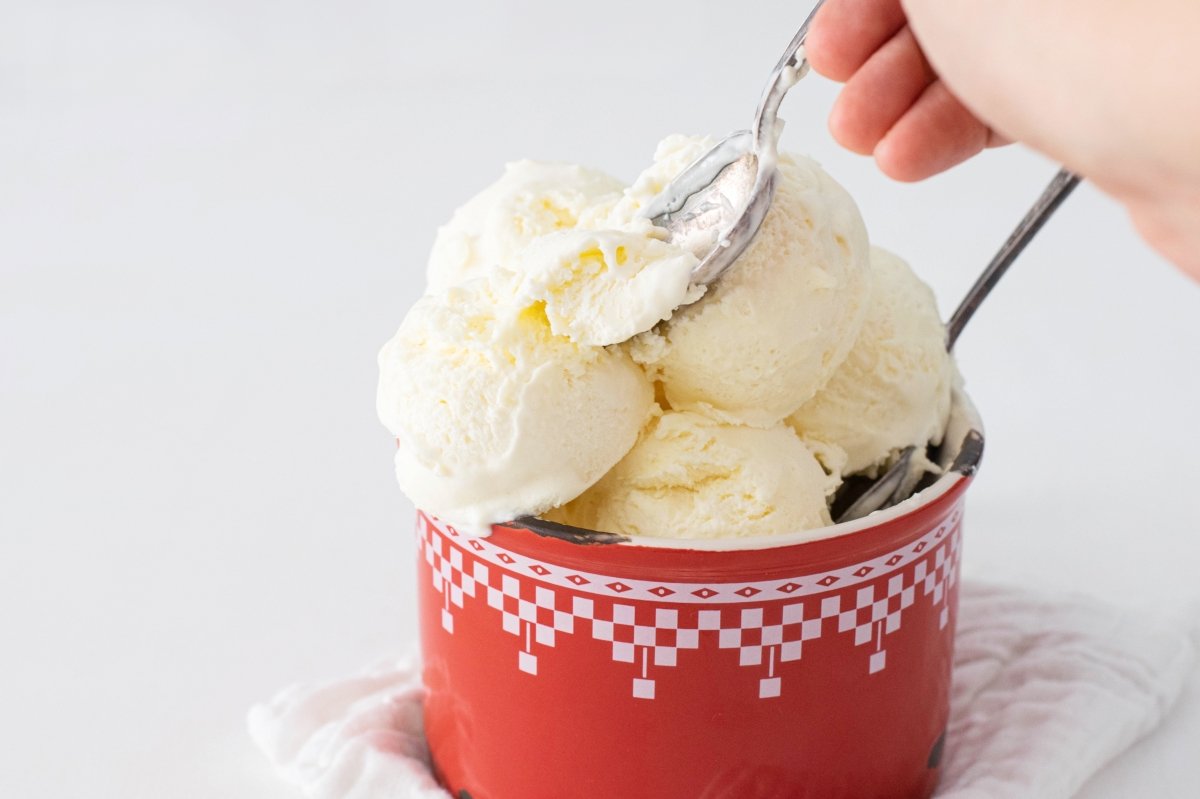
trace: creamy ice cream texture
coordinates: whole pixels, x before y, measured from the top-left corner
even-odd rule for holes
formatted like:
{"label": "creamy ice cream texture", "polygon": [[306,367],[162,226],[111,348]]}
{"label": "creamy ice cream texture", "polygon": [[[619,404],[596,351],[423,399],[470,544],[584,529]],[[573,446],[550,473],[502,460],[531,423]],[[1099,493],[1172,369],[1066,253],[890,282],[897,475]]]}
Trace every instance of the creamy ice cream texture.
{"label": "creamy ice cream texture", "polygon": [[763,429],[723,422],[688,411],[668,411],[651,423],[630,452],[594,486],[572,502],[547,514],[549,519],[584,528],[613,531],[636,535],[683,538],[718,538],[766,535],[818,528],[831,523],[826,500],[837,486],[794,432],[782,423]]}
{"label": "creamy ice cream texture", "polygon": [[642,343],[634,352],[663,384],[672,408],[698,411],[721,419],[765,427],[782,420],[819,392],[845,357],[863,322],[869,288],[868,237],[861,217],[850,196],[811,159],[784,155],[779,159],[779,178],[770,210],[749,248],[711,290],[705,301],[679,310],[662,330],[649,335],[660,340]]}
{"label": "creamy ice cream texture", "polygon": [[821,454],[828,467],[844,473],[869,472],[906,446],[925,442],[940,443],[950,409],[951,390],[955,375],[952,361],[946,351],[945,333],[932,291],[896,255],[876,247],[871,250],[872,288],[863,327],[846,357],[823,389],[788,418],[788,423]]}
{"label": "creamy ice cream texture", "polygon": [[417,506],[473,530],[534,513],[579,526],[645,536],[708,537],[771,535],[829,525],[828,499],[844,474],[874,469],[900,448],[937,438],[948,407],[952,369],[931,294],[897,257],[870,248],[862,219],[850,196],[809,158],[781,156],[776,196],[762,228],[733,268],[707,291],[688,285],[696,257],[666,242],[664,232],[636,215],[672,178],[711,145],[711,139],[671,136],[658,147],[653,164],[627,188],[599,172],[569,165],[520,162],[468,203],[439,232],[428,266],[429,288],[380,354],[379,416],[397,438],[396,471],[401,486]]}
{"label": "creamy ice cream texture", "polygon": [[619,181],[601,172],[570,164],[548,163],[525,160],[507,164],[502,177],[455,211],[450,221],[439,229],[430,256],[427,271],[427,281],[431,290],[441,290],[481,275],[494,265],[510,263],[518,251],[541,236],[555,231],[574,228],[584,212],[607,199],[613,201],[620,197],[623,187]]}
{"label": "creamy ice cream texture", "polygon": [[399,483],[415,504],[466,526],[475,527],[544,511],[570,500],[599,479],[629,450],[653,409],[653,391],[647,378],[626,353],[616,348],[583,346],[552,332],[543,304],[514,302],[516,277],[500,270],[419,300],[380,354],[379,417],[397,439],[396,470]]}
{"label": "creamy ice cream texture", "polygon": [[637,220],[618,230],[574,230],[551,233],[533,241],[520,255],[522,278],[520,294],[528,302],[542,302],[552,332],[583,345],[601,346],[619,344],[667,319],[678,305],[693,302],[705,293],[703,287],[690,287],[690,274],[698,261],[695,256],[667,243],[647,220]]}

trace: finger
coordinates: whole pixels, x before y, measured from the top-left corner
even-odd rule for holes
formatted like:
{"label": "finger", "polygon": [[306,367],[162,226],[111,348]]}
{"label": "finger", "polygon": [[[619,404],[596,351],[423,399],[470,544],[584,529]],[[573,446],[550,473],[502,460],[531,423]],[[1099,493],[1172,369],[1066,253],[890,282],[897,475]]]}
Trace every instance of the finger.
{"label": "finger", "polygon": [[958,101],[942,81],[938,80],[928,86],[917,101],[886,134],[875,149],[874,156],[882,171],[894,179],[905,181],[920,180],[943,171],[975,155],[987,146],[991,137],[990,130]]}
{"label": "finger", "polygon": [[874,53],[846,84],[835,104],[830,117],[830,129],[835,139],[846,148],[861,154],[871,154],[885,135],[917,100],[936,77],[909,28],[904,27]]}
{"label": "finger", "polygon": [[1200,209],[1200,194],[1193,193],[1189,201],[1187,196],[1171,197],[1167,202],[1141,199],[1126,201],[1128,211],[1135,227],[1143,238],[1161,255],[1173,262],[1200,282],[1200,225],[1196,224],[1197,214]]}
{"label": "finger", "polygon": [[905,25],[905,16],[899,0],[828,0],[813,20],[805,44],[805,51],[810,63],[817,72],[836,81],[846,81],[861,67],[874,52]]}

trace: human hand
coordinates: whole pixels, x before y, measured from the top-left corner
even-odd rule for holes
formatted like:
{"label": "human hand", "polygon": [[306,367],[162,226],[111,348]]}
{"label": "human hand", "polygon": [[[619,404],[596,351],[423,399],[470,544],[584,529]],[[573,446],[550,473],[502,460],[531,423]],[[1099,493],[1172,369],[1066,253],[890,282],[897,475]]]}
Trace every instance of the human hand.
{"label": "human hand", "polygon": [[1143,236],[1169,258],[1200,279],[1200,60],[1192,44],[1200,35],[1200,4],[1190,0],[1145,0],[1138,4],[1081,0],[828,0],[812,23],[805,49],[815,70],[845,84],[832,113],[829,126],[836,139],[851,150],[874,156],[883,172],[899,180],[919,180],[949,168],[986,148],[1011,140],[1023,142],[1080,173],[1125,204]]}

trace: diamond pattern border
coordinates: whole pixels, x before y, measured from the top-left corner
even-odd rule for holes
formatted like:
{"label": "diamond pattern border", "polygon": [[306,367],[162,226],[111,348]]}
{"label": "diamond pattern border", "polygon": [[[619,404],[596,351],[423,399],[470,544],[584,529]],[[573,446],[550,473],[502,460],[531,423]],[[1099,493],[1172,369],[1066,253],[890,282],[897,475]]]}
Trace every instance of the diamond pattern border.
{"label": "diamond pattern border", "polygon": [[[938,616],[941,629],[950,622],[946,591],[955,584],[960,556],[961,504],[945,523],[908,546],[869,561],[832,572],[815,581],[811,575],[759,583],[737,583],[695,587],[689,583],[643,582],[569,570],[505,551],[488,542],[466,537],[420,513],[417,545],[430,569],[433,588],[444,597],[440,623],[447,633],[454,634],[454,607],[462,608],[467,598],[484,597],[488,606],[499,611],[503,630],[521,640],[516,667],[532,676],[538,673],[537,647],[553,648],[559,635],[577,633],[577,627],[589,626],[592,637],[611,646],[611,661],[641,666],[630,688],[635,698],[654,699],[655,689],[650,667],[678,667],[680,651],[700,649],[705,633],[714,636],[719,649],[735,651],[740,665],[766,671],[758,682],[759,699],[778,697],[784,689],[778,670],[782,664],[800,660],[805,643],[834,634],[852,634],[855,647],[869,645],[865,666],[871,675],[887,668],[885,638],[900,629],[904,612],[921,597],[942,608]],[[638,605],[630,600],[683,605],[683,609]],[[879,563],[887,571],[866,579],[876,568]],[[819,600],[803,598],[819,591],[825,595]],[[701,608],[702,604],[738,606]],[[766,603],[747,608],[748,601]]]}

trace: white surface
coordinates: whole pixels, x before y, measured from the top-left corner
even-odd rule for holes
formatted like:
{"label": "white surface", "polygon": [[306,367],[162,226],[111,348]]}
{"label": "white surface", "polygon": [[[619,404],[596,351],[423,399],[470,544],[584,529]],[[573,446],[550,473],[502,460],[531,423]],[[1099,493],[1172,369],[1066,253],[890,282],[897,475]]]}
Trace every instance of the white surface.
{"label": "white surface", "polygon": [[[775,15],[714,3],[613,3],[603,15],[553,3],[451,4],[248,2],[0,3],[0,603],[3,632],[0,796],[177,799],[291,796],[271,778],[241,729],[245,707],[288,681],[341,674],[401,648],[413,636],[410,508],[393,488],[388,437],[374,418],[375,353],[417,294],[434,229],[458,203],[499,174],[502,161],[523,156],[581,160],[630,179],[648,160],[658,137],[673,130],[721,132],[744,125],[766,72],[806,11],[802,3],[763,2]],[[1101,595],[1116,603],[1176,608],[1196,592],[1200,505],[1194,502],[1200,390],[1200,289],[1146,250],[1113,204],[1085,186],[1063,208],[977,317],[960,345],[960,364],[989,427],[988,455],[969,507],[965,573]],[[1052,165],[1011,147],[920,186],[898,186],[832,144],[823,127],[834,89],[814,79],[799,85],[785,106],[785,146],[810,151],[858,197],[874,239],[902,254],[933,284],[947,312],[1054,171]],[[1089,783],[1082,797],[1193,796],[1200,781],[1200,680],[1161,729]]]}

